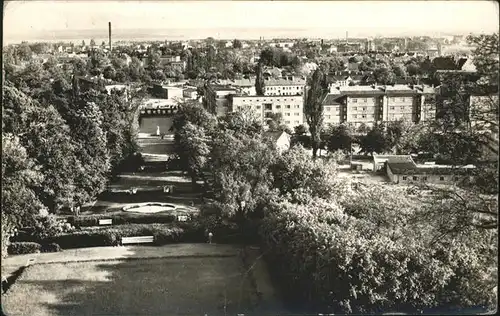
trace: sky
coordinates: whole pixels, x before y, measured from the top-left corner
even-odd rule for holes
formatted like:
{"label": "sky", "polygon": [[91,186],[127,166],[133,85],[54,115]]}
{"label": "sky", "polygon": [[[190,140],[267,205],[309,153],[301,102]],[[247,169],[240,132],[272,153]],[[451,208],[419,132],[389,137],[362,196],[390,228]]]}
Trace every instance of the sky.
{"label": "sky", "polygon": [[468,1],[250,1],[81,1],[16,1],[8,2],[4,10],[4,38],[21,40],[34,37],[47,36],[57,37],[59,34],[71,32],[78,34],[80,30],[99,30],[105,38],[107,34],[107,22],[112,22],[114,32],[122,33],[146,29],[193,29],[206,32],[216,32],[226,29],[247,29],[245,33],[258,28],[305,29],[315,30],[320,33],[325,29],[335,30],[339,35],[349,31],[350,35],[372,36],[385,34],[442,32],[447,33],[487,33],[498,32],[499,11],[497,2],[484,0]]}

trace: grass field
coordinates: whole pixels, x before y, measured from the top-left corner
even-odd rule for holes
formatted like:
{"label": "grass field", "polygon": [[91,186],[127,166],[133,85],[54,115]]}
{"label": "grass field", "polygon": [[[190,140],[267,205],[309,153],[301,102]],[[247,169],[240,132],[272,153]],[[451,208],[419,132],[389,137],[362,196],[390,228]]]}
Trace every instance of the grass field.
{"label": "grass field", "polygon": [[98,261],[75,263],[56,263],[29,267],[17,281],[6,295],[2,297],[2,304],[5,315],[188,315],[234,315],[241,313],[249,313],[256,307],[257,297],[249,275],[247,277],[240,257],[215,258],[211,257],[193,258],[142,259],[138,260]]}

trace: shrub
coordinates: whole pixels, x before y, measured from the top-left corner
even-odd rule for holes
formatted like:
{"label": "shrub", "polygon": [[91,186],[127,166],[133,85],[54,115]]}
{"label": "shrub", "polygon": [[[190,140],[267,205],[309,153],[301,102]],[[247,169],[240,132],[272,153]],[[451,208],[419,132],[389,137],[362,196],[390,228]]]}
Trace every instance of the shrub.
{"label": "shrub", "polygon": [[402,237],[393,238],[397,231],[370,224],[370,219],[361,219],[348,215],[338,204],[327,201],[313,201],[305,205],[282,203],[270,206],[261,228],[261,234],[270,269],[283,286],[285,294],[302,305],[307,304],[321,312],[346,313],[378,313],[385,310],[415,311],[433,307],[453,305],[462,308],[470,306],[488,304],[488,290],[482,278],[487,268],[478,254],[472,248],[462,245],[453,245],[448,248],[440,244],[430,247],[412,234],[407,226]]}
{"label": "shrub", "polygon": [[113,225],[134,224],[148,224],[157,223],[164,224],[171,223],[175,222],[177,217],[173,214],[150,214],[146,215],[140,214],[134,214],[130,213],[128,214],[98,215],[81,216],[77,217],[72,217],[68,218],[68,222],[77,227],[99,226],[99,219],[111,219],[113,224]]}
{"label": "shrub", "polygon": [[56,243],[52,243],[48,244],[42,245],[41,251],[44,252],[61,252],[62,250],[62,248]]}
{"label": "shrub", "polygon": [[40,241],[58,235],[58,234],[70,232],[75,229],[69,224],[59,220],[53,215],[47,215],[49,216],[39,217],[35,222],[34,228],[32,233],[33,237],[36,241]]}
{"label": "shrub", "polygon": [[12,255],[24,254],[28,254],[37,253],[41,251],[41,246],[39,243],[31,242],[12,242],[8,247],[8,253]]}
{"label": "shrub", "polygon": [[103,227],[87,228],[83,230],[70,233],[61,234],[57,236],[45,240],[46,243],[52,242],[60,245],[63,249],[74,248],[104,246],[111,246],[116,245],[119,240],[123,237],[144,236],[155,236],[155,244],[165,244],[179,242],[203,242],[205,239],[203,235],[203,228],[198,222],[185,222],[185,223],[167,224],[128,224],[109,227]]}

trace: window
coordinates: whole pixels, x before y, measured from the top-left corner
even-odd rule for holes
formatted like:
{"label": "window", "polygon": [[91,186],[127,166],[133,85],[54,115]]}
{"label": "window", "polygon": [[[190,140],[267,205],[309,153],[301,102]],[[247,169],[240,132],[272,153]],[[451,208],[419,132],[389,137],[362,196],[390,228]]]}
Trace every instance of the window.
{"label": "window", "polygon": [[259,102],[259,99],[255,100],[258,102]]}
{"label": "window", "polygon": [[405,102],[405,98],[403,96],[401,99],[401,102]]}
{"label": "window", "polygon": [[363,98],[363,102],[366,103],[367,102],[367,98]]}
{"label": "window", "polygon": [[395,97],[391,97],[390,100],[391,102],[395,102],[396,100],[396,98]]}
{"label": "window", "polygon": [[285,121],[286,124],[290,124],[290,121]]}
{"label": "window", "polygon": [[326,107],[326,111],[330,112],[331,110],[331,108],[330,107]]}
{"label": "window", "polygon": [[413,176],[413,178],[411,178],[415,181],[419,179],[418,178],[417,176]]}
{"label": "window", "polygon": [[401,110],[404,110],[406,108],[403,106],[401,106]]}
{"label": "window", "polygon": [[289,109],[290,109],[291,106],[290,105],[286,105],[286,108]]}
{"label": "window", "polygon": [[357,118],[357,115],[353,115],[353,118]]}
{"label": "window", "polygon": [[265,104],[264,107],[265,105],[265,110],[272,110],[272,104]]}
{"label": "window", "polygon": [[390,110],[394,110],[394,107],[392,106],[391,105]]}
{"label": "window", "polygon": [[352,101],[352,103],[357,103],[357,99],[355,98],[353,98]]}
{"label": "window", "polygon": [[366,107],[364,107],[363,106],[362,111],[366,111]]}
{"label": "window", "polygon": [[408,177],[404,176],[403,175],[402,180],[407,180],[407,178]]}
{"label": "window", "polygon": [[366,115],[362,115],[362,118],[366,118]]}
{"label": "window", "polygon": [[295,121],[295,124],[299,124],[300,122],[299,121]]}
{"label": "window", "polygon": [[327,114],[326,119],[330,119],[330,115],[328,115]]}
{"label": "window", "polygon": [[276,109],[280,109],[281,107],[281,105],[276,105]]}
{"label": "window", "polygon": [[444,181],[444,176],[440,176],[440,181]]}
{"label": "window", "polygon": [[256,109],[261,109],[261,107],[262,106],[258,105],[257,104]]}
{"label": "window", "polygon": [[357,107],[353,107],[353,111],[356,111],[357,109]]}
{"label": "window", "polygon": [[290,113],[287,113],[284,115],[289,116],[290,116]]}
{"label": "window", "polygon": [[300,114],[301,113],[297,112],[293,114],[296,116],[299,116]]}
{"label": "window", "polygon": [[300,108],[300,105],[295,105],[295,108]]}

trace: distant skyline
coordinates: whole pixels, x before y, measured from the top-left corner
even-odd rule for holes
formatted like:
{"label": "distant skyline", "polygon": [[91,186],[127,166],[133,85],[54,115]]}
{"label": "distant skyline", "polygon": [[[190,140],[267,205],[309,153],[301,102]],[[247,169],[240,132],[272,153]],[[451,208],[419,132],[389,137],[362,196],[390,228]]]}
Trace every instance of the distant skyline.
{"label": "distant skyline", "polygon": [[91,37],[102,39],[107,38],[107,23],[112,21],[114,40],[149,39],[184,39],[212,37],[226,39],[234,38],[251,39],[281,37],[313,37],[334,38],[345,37],[345,32],[349,31],[349,37],[396,36],[406,36],[430,34],[458,34],[498,32],[499,9],[497,1],[475,1],[252,1],[158,1],[7,1],[4,5],[4,42],[19,42],[25,40],[87,40]]}

